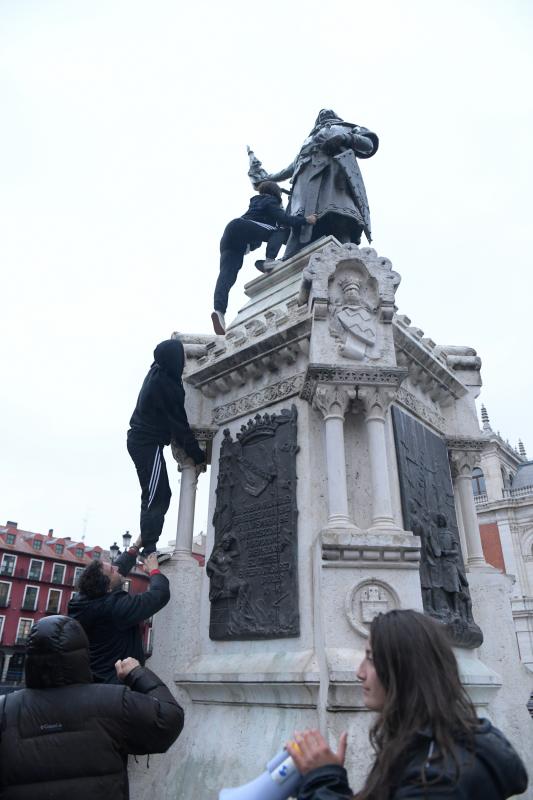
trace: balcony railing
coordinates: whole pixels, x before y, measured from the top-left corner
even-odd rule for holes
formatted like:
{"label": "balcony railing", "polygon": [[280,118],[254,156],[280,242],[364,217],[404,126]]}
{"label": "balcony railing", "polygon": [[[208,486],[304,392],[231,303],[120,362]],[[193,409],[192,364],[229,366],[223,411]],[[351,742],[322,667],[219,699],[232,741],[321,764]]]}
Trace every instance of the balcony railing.
{"label": "balcony railing", "polygon": [[35,602],[28,601],[23,603],[21,607],[21,610],[30,611],[36,611],[37,609],[37,603]]}
{"label": "balcony railing", "polygon": [[515,498],[524,497],[529,495],[533,495],[533,486],[527,486],[513,489],[503,489],[503,498]]}
{"label": "balcony railing", "polygon": [[5,608],[9,607],[10,604],[10,600],[8,599],[0,599],[0,608]]}
{"label": "balcony railing", "polygon": [[26,645],[28,641],[29,635],[24,635],[26,636],[17,636],[15,641],[16,645]]}
{"label": "balcony railing", "polygon": [[485,505],[488,501],[487,492],[483,492],[478,494],[474,495],[474,501],[476,506]]}

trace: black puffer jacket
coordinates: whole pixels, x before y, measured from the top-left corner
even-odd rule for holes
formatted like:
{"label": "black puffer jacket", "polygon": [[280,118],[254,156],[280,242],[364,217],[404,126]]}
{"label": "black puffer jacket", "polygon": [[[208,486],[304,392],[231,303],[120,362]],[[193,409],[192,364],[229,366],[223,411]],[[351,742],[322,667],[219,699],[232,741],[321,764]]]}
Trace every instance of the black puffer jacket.
{"label": "black puffer jacket", "polygon": [[[459,779],[455,779],[455,764],[451,759],[444,765],[440,762],[433,762],[426,770],[427,786],[422,786],[420,782],[421,766],[428,758],[432,741],[431,736],[420,735],[414,746],[414,752],[405,769],[398,784],[390,795],[390,800],[414,800],[418,798],[432,800],[500,800],[525,791],[528,783],[528,776],[521,759],[503,734],[484,718],[475,737],[475,751],[473,755],[461,745],[455,750],[461,767]],[[314,770],[306,775],[299,791],[298,800],[352,800],[353,794],[348,784],[346,771],[343,767],[331,765]]]}
{"label": "black puffer jacket", "polygon": [[167,604],[170,598],[169,583],[167,577],[158,573],[151,575],[149,589],[137,595],[131,595],[121,589],[109,592],[102,596],[92,599],[78,593],[68,603],[68,613],[82,625],[89,639],[91,669],[96,680],[102,682],[117,681],[114,666],[116,660],[134,656],[143,666],[145,661],[139,624],[148,619]]}
{"label": "black puffer jacket", "polygon": [[154,361],[142,384],[135,409],[131,418],[128,439],[138,444],[151,444],[168,445],[172,439],[198,464],[204,463],[206,457],[191,431],[184,406],[185,394],[181,378],[185,361],[183,345],[178,339],[169,339],[158,344],[154,352]]}
{"label": "black puffer jacket", "polygon": [[247,212],[243,215],[243,219],[254,221],[281,227],[300,227],[307,223],[304,215],[289,215],[283,208],[280,201],[274,195],[264,194],[259,194],[252,197]]}
{"label": "black puffer jacket", "polygon": [[30,635],[26,665],[26,688],[1,698],[0,783],[0,800],[124,800],[128,799],[127,754],[165,752],[183,729],[183,711],[156,675],[143,668],[136,668],[127,677],[128,686],[91,684],[87,638],[78,623],[65,616],[51,616],[38,621]]}

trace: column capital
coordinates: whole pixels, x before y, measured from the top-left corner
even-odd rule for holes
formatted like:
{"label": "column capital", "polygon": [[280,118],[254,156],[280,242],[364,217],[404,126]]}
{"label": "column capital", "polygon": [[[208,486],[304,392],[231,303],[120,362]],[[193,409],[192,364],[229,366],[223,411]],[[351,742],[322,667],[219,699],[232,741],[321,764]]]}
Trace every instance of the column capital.
{"label": "column capital", "polygon": [[186,452],[173,441],[171,443],[171,448],[173,457],[177,463],[178,472],[182,472],[187,469],[193,469],[196,474],[196,481],[198,476],[196,468],[196,465],[191,457],[186,454]]}
{"label": "column capital", "polygon": [[[480,464],[481,449],[477,449],[465,447],[450,446],[451,439],[447,441],[448,446],[449,456],[452,478],[455,479],[463,477],[471,479],[473,469]],[[461,440],[453,440],[455,446]]]}
{"label": "column capital", "polygon": [[391,404],[397,396],[398,388],[389,385],[383,386],[361,386],[357,389],[354,407],[354,412],[362,411],[366,420],[377,420],[384,421],[388,410]]}
{"label": "column capital", "polygon": [[318,386],[313,397],[313,406],[323,415],[324,419],[335,418],[343,420],[353,394],[347,389],[337,385],[325,385],[323,386]]}

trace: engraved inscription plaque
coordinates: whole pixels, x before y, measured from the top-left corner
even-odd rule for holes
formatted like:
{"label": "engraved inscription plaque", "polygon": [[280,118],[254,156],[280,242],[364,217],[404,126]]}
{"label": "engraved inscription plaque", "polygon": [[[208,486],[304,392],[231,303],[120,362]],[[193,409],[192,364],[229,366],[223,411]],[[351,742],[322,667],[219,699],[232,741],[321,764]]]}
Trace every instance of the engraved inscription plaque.
{"label": "engraved inscription plaque", "polygon": [[473,618],[469,588],[461,552],[446,442],[396,406],[392,411],[399,475],[405,529],[410,530],[421,539],[420,575],[424,612],[445,624],[454,642],[469,648],[479,647],[483,640],[483,635]]}
{"label": "engraved inscription plaque", "polygon": [[215,530],[215,543],[206,567],[210,582],[210,638],[215,640],[272,638],[299,636],[299,624],[297,572],[297,516],[296,493],[297,408],[293,406],[276,414],[257,415],[241,428],[234,442],[229,430],[225,430],[220,452],[216,507],[213,519]]}

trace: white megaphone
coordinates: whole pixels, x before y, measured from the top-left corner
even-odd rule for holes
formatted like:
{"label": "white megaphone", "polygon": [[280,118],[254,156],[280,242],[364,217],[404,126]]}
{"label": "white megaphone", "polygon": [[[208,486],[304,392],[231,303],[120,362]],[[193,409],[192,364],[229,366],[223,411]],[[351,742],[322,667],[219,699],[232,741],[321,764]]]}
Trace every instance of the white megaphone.
{"label": "white megaphone", "polygon": [[265,772],[253,781],[239,787],[224,789],[219,793],[219,800],[286,800],[297,793],[302,777],[293,760],[285,749],[268,762]]}

